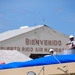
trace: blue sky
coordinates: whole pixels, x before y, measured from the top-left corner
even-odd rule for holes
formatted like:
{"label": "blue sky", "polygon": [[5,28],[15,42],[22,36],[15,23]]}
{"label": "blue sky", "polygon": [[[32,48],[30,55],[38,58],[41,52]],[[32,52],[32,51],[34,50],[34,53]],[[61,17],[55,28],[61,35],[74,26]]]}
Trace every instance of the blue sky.
{"label": "blue sky", "polygon": [[[0,0],[0,33],[4,33],[3,32],[11,30],[20,28],[20,27],[25,25],[31,27],[37,25],[45,24],[54,29],[55,30],[67,35],[71,35],[71,34],[75,36],[75,0]],[[45,21],[42,20],[45,19]]]}

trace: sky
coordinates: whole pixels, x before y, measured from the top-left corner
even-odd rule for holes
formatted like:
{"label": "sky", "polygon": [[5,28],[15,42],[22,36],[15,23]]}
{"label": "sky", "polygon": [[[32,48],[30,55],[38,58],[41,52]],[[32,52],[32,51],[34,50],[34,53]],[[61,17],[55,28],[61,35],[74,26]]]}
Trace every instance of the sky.
{"label": "sky", "polygon": [[75,37],[75,0],[0,0],[0,33],[1,33],[11,30],[18,29],[22,26],[26,26],[33,27],[33,26],[45,24],[50,27],[57,31],[67,35],[69,36],[70,35],[74,35]]}

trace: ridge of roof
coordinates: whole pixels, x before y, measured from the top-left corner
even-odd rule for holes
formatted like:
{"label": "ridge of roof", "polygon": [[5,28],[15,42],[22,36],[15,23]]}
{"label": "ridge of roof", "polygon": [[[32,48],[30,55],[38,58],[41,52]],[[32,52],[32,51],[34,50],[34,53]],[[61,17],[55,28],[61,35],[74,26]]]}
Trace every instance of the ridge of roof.
{"label": "ridge of roof", "polygon": [[68,36],[59,32],[48,26],[44,24],[45,25],[39,25],[32,27],[25,28],[12,30],[8,31],[5,32],[0,34],[0,42],[8,39],[19,35],[30,31],[34,30],[38,28],[44,27],[44,26],[49,28],[54,32],[60,34],[61,34],[66,37],[68,37]]}

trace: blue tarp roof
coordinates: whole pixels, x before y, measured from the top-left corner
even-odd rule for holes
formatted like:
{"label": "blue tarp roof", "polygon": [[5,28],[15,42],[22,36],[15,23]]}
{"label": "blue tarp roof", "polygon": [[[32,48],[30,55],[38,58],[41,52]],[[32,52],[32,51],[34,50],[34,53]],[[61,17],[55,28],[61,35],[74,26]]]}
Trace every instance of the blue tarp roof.
{"label": "blue tarp roof", "polygon": [[[8,64],[4,64],[4,65],[2,65],[0,64],[0,70],[3,70],[3,69],[11,69],[11,68],[22,68],[22,67],[30,67],[30,66],[40,66],[40,65],[52,65],[52,64],[59,64],[59,62],[57,60],[58,59],[60,61],[60,63],[70,63],[70,62],[75,62],[75,54],[70,54],[70,55],[57,55],[54,57],[54,56],[47,56],[47,57],[38,58],[38,59],[31,60],[26,62],[13,62]],[[55,58],[55,57],[57,57]],[[56,58],[58,58],[56,59]]]}

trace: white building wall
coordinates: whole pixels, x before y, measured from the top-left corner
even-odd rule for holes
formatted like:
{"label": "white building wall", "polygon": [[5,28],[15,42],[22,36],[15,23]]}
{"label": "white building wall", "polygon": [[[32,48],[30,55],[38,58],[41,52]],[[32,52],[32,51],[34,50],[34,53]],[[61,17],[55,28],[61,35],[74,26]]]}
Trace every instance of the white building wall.
{"label": "white building wall", "polygon": [[53,48],[56,52],[61,53],[62,49],[65,49],[65,45],[67,41],[68,43],[68,37],[67,36],[55,31],[55,30],[52,29],[46,26],[43,26],[41,27],[28,32],[21,34],[6,40],[0,42],[0,50],[4,49],[2,50],[6,49],[7,50],[15,50],[15,49],[22,52],[23,53],[29,56],[31,53],[32,53],[37,54],[35,53],[39,54],[43,54],[50,53],[47,51],[51,48]]}

